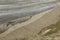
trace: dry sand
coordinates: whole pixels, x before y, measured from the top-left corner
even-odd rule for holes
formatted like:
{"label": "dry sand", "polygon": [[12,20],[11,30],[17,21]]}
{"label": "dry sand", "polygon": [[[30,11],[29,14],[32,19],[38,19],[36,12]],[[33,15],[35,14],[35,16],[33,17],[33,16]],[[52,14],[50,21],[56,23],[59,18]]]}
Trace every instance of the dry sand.
{"label": "dry sand", "polygon": [[[60,6],[58,7],[57,7],[52,11],[48,13],[47,13],[43,16],[37,20],[29,24],[15,30],[10,33],[6,35],[2,38],[0,38],[0,40],[14,40],[22,38],[28,38],[35,35],[39,32],[40,32],[41,29],[51,24],[53,24],[57,22],[59,18],[60,14]],[[18,24],[16,27],[18,26],[22,26]],[[8,31],[6,32],[8,33]],[[3,36],[2,34],[1,36]],[[11,29],[10,28],[10,30],[11,30]]]}

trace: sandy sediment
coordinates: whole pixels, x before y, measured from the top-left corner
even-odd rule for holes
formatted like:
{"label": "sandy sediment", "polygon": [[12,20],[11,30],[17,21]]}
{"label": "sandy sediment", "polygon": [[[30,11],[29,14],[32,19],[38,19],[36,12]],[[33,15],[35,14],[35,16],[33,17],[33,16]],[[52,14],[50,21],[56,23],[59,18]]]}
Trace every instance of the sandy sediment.
{"label": "sandy sediment", "polygon": [[[37,20],[29,24],[15,30],[10,33],[9,33],[8,32],[10,31],[7,31],[7,33],[9,34],[6,35],[2,38],[0,38],[0,40],[14,40],[22,38],[28,38],[35,35],[43,28],[51,24],[53,24],[57,22],[59,18],[60,14],[60,10],[59,12],[60,8],[60,5],[59,7],[57,7],[52,11],[47,13],[43,16],[41,17]],[[20,24],[17,24],[16,27],[21,26]],[[4,36],[2,35],[0,35],[0,36]],[[38,15],[38,17],[39,17],[39,16]],[[30,22],[30,21],[29,20],[29,22]],[[13,27],[13,29],[14,29],[14,28]],[[11,30],[11,29],[10,28],[10,30]]]}

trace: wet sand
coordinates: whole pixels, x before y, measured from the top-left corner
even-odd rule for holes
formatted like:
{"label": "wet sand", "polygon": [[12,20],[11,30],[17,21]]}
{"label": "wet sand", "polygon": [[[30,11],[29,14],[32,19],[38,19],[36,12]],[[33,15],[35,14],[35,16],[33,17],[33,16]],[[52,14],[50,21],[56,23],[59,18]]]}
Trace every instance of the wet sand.
{"label": "wet sand", "polygon": [[[15,30],[8,34],[2,38],[0,40],[14,40],[22,38],[28,38],[35,35],[39,32],[40,32],[41,29],[52,24],[55,24],[58,20],[60,15],[60,11],[58,10],[60,10],[60,6],[58,7],[57,7],[52,11],[48,13],[47,13],[43,16],[37,20],[29,24]],[[21,26],[20,24],[17,24],[16,27]],[[11,29],[10,28],[10,30],[11,30]],[[7,31],[7,33],[8,33],[8,32]],[[0,36],[1,36],[1,35],[0,34]],[[3,35],[2,34],[2,36],[3,36]]]}

